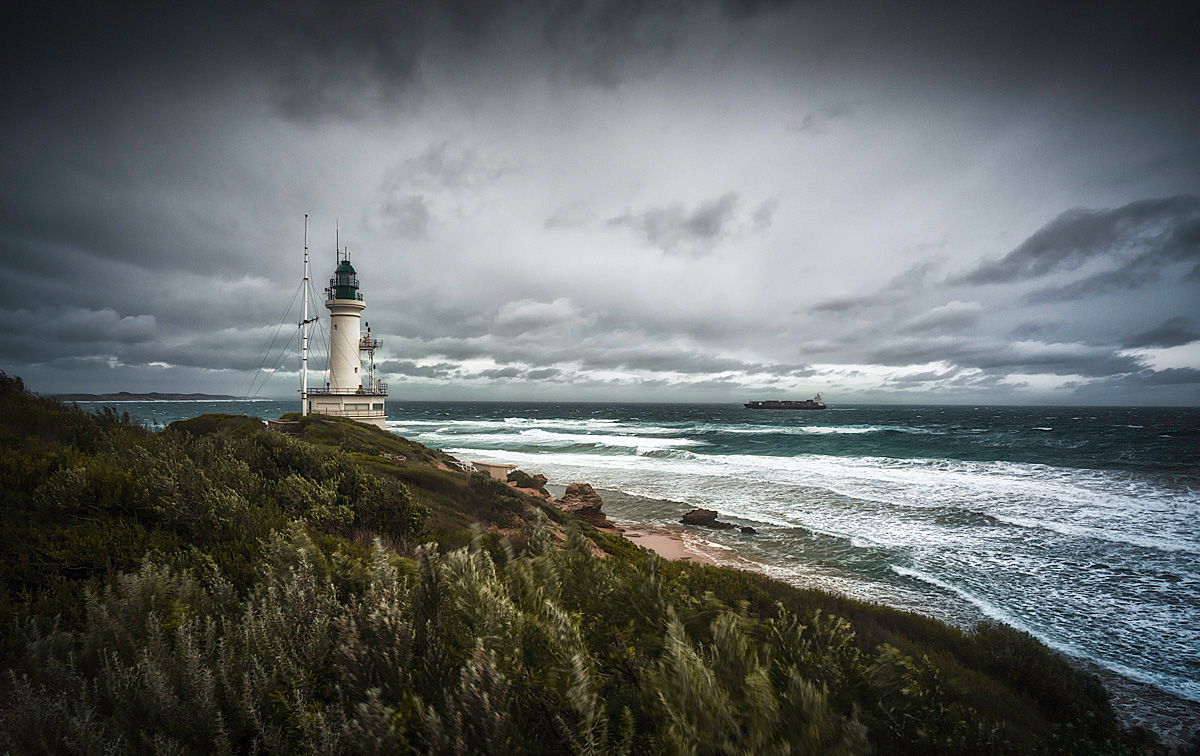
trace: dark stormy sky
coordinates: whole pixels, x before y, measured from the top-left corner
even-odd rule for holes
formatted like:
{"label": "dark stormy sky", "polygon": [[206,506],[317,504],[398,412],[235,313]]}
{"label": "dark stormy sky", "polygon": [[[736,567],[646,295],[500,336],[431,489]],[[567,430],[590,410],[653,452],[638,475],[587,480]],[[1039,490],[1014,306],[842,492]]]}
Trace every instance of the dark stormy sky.
{"label": "dark stormy sky", "polygon": [[[1194,3],[1041,3],[707,2],[310,2],[35,5],[2,18],[0,210],[0,367],[40,391],[246,391],[300,278],[304,212],[319,290],[334,266],[335,222],[361,276],[373,333],[384,339],[381,368],[395,398],[708,401],[821,394],[833,402],[1200,404],[1200,46],[1190,34],[1199,20]],[[289,354],[262,394],[292,395],[298,361]],[[296,330],[294,308],[276,349]]]}

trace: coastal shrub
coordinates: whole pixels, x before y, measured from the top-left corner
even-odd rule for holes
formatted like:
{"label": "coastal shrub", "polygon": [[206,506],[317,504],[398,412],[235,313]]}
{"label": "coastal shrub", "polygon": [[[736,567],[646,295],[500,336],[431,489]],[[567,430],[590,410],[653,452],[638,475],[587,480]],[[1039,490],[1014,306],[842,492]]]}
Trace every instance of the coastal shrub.
{"label": "coastal shrub", "polygon": [[400,534],[417,532],[426,516],[426,509],[414,501],[409,489],[395,478],[367,474],[362,477],[356,492],[355,523],[378,532]]}
{"label": "coastal shrub", "polygon": [[[209,415],[153,433],[113,411],[91,413],[25,392],[19,381],[0,374],[0,622],[6,630],[0,646],[0,752],[327,753],[709,753],[746,752],[934,754],[1132,754],[1133,741],[1118,731],[1101,687],[1027,636],[997,625],[966,633],[931,620],[731,569],[663,561],[620,537],[585,526],[569,527],[565,546],[552,542],[570,517],[497,481],[424,466],[398,451],[349,453],[340,441],[323,446],[268,431],[256,419]],[[396,449],[387,435],[324,419],[307,428],[339,439],[358,438],[366,449]],[[465,530],[473,519],[514,534],[511,544],[498,533]],[[557,525],[530,530],[540,512]],[[405,557],[384,550],[380,543],[402,546]]]}
{"label": "coastal shrub", "polygon": [[494,561],[478,536],[472,546],[443,554],[431,545],[418,549],[413,569],[402,569],[381,547],[356,557],[322,548],[298,522],[271,539],[246,598],[214,568],[201,572],[148,562],[101,592],[88,592],[86,628],[79,633],[31,628],[20,666],[8,679],[12,712],[8,745],[18,752],[56,751],[108,743],[116,753],[161,748],[181,752],[264,750],[285,753],[419,747],[430,752],[727,753],[754,751],[848,754],[878,752],[1004,753],[988,746],[986,727],[953,707],[932,669],[886,647],[873,654],[858,650],[846,622],[818,615],[804,621],[781,607],[775,617],[755,619],[708,597],[689,596],[664,580],[653,556],[636,563],[599,558],[578,529],[561,548],[536,532],[526,552]]}
{"label": "coastal shrub", "polygon": [[867,732],[854,716],[839,715],[830,705],[826,689],[803,676],[797,667],[773,664],[770,656],[761,652],[740,627],[740,619],[735,613],[723,612],[712,623],[709,643],[693,644],[678,619],[669,620],[664,651],[646,679],[646,685],[657,695],[668,725],[660,737],[666,752],[723,754],[797,751],[806,754],[860,754],[868,752]]}
{"label": "coastal shrub", "polygon": [[[20,753],[104,749],[117,754],[155,749],[183,753],[262,751],[285,753],[404,752],[723,753],[766,752],[829,753],[1050,753],[1046,747],[1013,749],[982,718],[957,704],[934,668],[886,646],[863,652],[846,621],[818,614],[806,619],[778,605],[772,617],[750,615],[708,596],[687,594],[665,577],[655,556],[632,561],[598,557],[579,529],[555,547],[544,530],[535,532],[525,552],[493,560],[478,533],[472,546],[442,554],[432,543],[418,549],[411,567],[376,546],[370,553],[343,554],[296,522],[270,540],[245,597],[215,569],[183,569],[149,561],[87,599],[87,625],[79,632],[28,626],[21,660],[7,678],[8,724],[2,745]],[[1060,752],[1087,753],[1081,736]]]}
{"label": "coastal shrub", "polygon": [[334,505],[336,498],[336,491],[309,477],[295,473],[291,473],[275,482],[273,489],[276,500],[285,513],[295,517],[303,516],[315,508],[328,508]]}
{"label": "coastal shrub", "polygon": [[[204,576],[148,561],[101,593],[88,592],[86,628],[78,633],[31,627],[20,669],[8,673],[9,724],[0,741],[16,752],[95,751],[342,753],[356,748],[391,753],[412,746],[431,753],[501,753],[742,752],[736,744],[756,743],[808,753],[866,753],[864,731],[852,715],[832,711],[822,686],[804,679],[795,668],[774,676],[772,662],[733,612],[718,613],[700,638],[693,638],[678,616],[688,613],[684,596],[651,604],[655,633],[631,637],[635,674],[613,689],[591,642],[579,617],[562,598],[571,591],[564,576],[594,575],[626,617],[638,610],[628,602],[644,595],[590,550],[578,535],[560,549],[539,535],[535,547],[499,566],[479,544],[444,554],[429,546],[418,549],[415,573],[400,570],[378,546],[369,559],[362,591],[340,597],[331,577],[332,565],[298,524],[272,539],[258,570],[259,578],[245,599],[215,570]],[[635,738],[635,719],[626,706],[615,712],[605,693],[639,705],[646,739]],[[617,630],[595,613],[589,623]]]}
{"label": "coastal shrub", "polygon": [[[932,709],[945,708],[944,722],[955,723],[955,734],[941,735],[941,749],[949,748],[946,742],[956,742],[959,753],[1031,753],[1058,733],[1080,733],[1077,752],[1059,744],[1054,752],[1091,753],[1098,743],[1121,743],[1124,738],[1102,684],[1095,676],[1073,668],[1061,657],[1029,635],[996,623],[986,623],[966,632],[933,619],[816,590],[794,588],[751,572],[673,561],[662,569],[686,591],[694,594],[709,591],[726,604],[744,603],[751,614],[770,614],[776,602],[802,617],[833,614],[848,620],[853,630],[853,644],[866,653],[887,644],[938,672],[940,692],[927,702]],[[879,751],[921,754],[924,742],[914,732],[934,732],[938,729],[910,722],[912,731],[892,729],[887,717],[871,723],[872,740]],[[909,702],[917,709],[928,706],[923,698]],[[891,731],[886,749],[881,737]],[[863,711],[865,721],[874,716],[868,709]]]}
{"label": "coastal shrub", "polygon": [[525,498],[509,486],[482,473],[474,473],[469,476],[465,504],[466,511],[484,521],[507,527],[519,524],[527,508]]}
{"label": "coastal shrub", "polygon": [[8,674],[12,701],[10,726],[1,738],[15,753],[104,752],[226,753],[259,750],[275,753],[331,753],[342,739],[341,707],[323,705],[336,700],[329,673],[337,613],[330,585],[317,581],[302,545],[291,545],[299,566],[287,575],[261,581],[245,602],[239,602],[231,586],[216,574],[203,584],[194,575],[147,563],[138,574],[124,576],[102,596],[88,595],[88,630],[74,637],[53,630],[35,635],[27,653],[29,674]]}
{"label": "coastal shrub", "polygon": [[[251,585],[262,542],[293,516],[333,532],[348,532],[351,527],[379,533],[394,541],[421,532],[428,512],[396,478],[366,473],[343,452],[318,447],[265,430],[257,419],[209,416],[203,421],[154,433],[108,408],[93,413],[24,391],[21,380],[0,374],[0,563],[0,620],[7,625],[27,616],[62,617],[66,627],[78,628],[84,617],[83,588],[99,589],[108,577],[135,569],[145,555],[157,553],[181,565],[210,561],[241,590]],[[0,644],[0,658],[7,658],[11,650],[7,635]]]}
{"label": "coastal shrub", "polygon": [[990,676],[1024,692],[1045,711],[1056,713],[1050,720],[1074,731],[1082,731],[1083,738],[1098,741],[1117,737],[1119,733],[1107,692],[1096,676],[1073,668],[1059,655],[1049,650],[1029,634],[997,622],[982,622],[975,627],[969,637],[979,666]]}
{"label": "coastal shrub", "polygon": [[[430,465],[453,460],[442,451],[429,448],[379,428],[348,419],[316,414],[302,416],[298,413],[289,413],[280,418],[297,423],[299,430],[299,438],[308,443],[340,450],[347,453],[381,457],[397,461],[412,461]],[[212,432],[214,422],[203,423],[204,432]],[[173,425],[196,424],[199,418],[172,424]],[[222,420],[215,424],[220,427],[226,427],[232,420]]]}

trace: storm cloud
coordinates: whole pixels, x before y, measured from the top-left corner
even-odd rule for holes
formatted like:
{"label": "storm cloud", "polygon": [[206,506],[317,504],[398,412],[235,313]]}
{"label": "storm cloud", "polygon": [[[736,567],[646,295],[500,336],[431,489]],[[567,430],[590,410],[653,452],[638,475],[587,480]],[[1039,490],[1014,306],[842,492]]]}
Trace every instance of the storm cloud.
{"label": "storm cloud", "polygon": [[1162,199],[1142,200],[1111,210],[1072,209],[1060,215],[998,261],[984,264],[963,277],[963,281],[973,284],[1003,283],[1042,277],[1055,272],[1076,270],[1092,260],[1117,263],[1116,269],[1091,275],[1069,286],[1054,290],[1060,298],[1069,298],[1121,288],[1137,288],[1155,280],[1161,268],[1175,263],[1200,261],[1200,196],[1182,195]]}
{"label": "storm cloud", "polygon": [[721,241],[751,232],[761,232],[769,228],[774,210],[778,203],[777,199],[765,200],[748,215],[740,212],[741,200],[737,193],[730,192],[701,202],[690,208],[680,203],[650,208],[638,213],[625,213],[607,220],[608,227],[627,227],[644,236],[649,244],[667,253],[699,255],[709,252]]}
{"label": "storm cloud", "polygon": [[0,306],[0,368],[44,392],[132,390],[293,393],[305,212],[316,301],[342,247],[359,270],[373,334],[384,340],[376,367],[399,398],[722,401],[821,392],[832,401],[1197,403],[1200,341],[1200,51],[1187,31],[1199,20],[1194,2],[1132,6],[918,3],[896,5],[730,0],[480,3],[445,0],[288,3],[24,4],[3,10],[0,131],[9,159],[0,163],[0,279],[9,295]]}
{"label": "storm cloud", "polygon": [[1127,348],[1162,347],[1177,347],[1200,340],[1200,330],[1195,326],[1190,318],[1183,316],[1178,316],[1169,319],[1151,329],[1133,335],[1126,339],[1123,345]]}

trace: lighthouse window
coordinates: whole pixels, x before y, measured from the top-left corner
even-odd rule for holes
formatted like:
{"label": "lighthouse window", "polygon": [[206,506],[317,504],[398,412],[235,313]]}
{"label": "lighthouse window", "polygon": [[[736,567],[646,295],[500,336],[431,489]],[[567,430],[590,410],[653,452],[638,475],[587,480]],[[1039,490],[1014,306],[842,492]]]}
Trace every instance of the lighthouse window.
{"label": "lighthouse window", "polygon": [[335,323],[333,326],[334,331],[335,329],[336,331],[338,327]]}
{"label": "lighthouse window", "polygon": [[355,372],[357,375],[359,368],[356,367],[355,370]]}
{"label": "lighthouse window", "polygon": [[384,408],[384,404],[382,403],[375,403],[373,404],[372,405],[372,410],[383,410]]}

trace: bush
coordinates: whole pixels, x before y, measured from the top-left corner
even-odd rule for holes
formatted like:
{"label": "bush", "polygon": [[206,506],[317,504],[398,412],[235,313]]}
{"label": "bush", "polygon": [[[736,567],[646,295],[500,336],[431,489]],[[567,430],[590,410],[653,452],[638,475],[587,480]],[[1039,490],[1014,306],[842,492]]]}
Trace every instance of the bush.
{"label": "bush", "polygon": [[528,508],[525,498],[509,486],[482,473],[474,473],[469,476],[466,498],[463,504],[466,511],[479,519],[505,527],[512,527],[520,524]]}
{"label": "bush", "polygon": [[[210,560],[239,590],[249,588],[262,542],[294,516],[331,532],[346,533],[353,527],[378,532],[393,542],[420,533],[428,510],[414,501],[401,481],[367,473],[345,453],[324,449],[265,430],[258,419],[208,415],[155,434],[107,408],[94,414],[25,392],[21,380],[0,373],[0,552],[0,620],[7,624],[28,616],[61,614],[66,627],[77,628],[83,617],[82,588],[97,588],[108,578],[136,568],[145,554],[157,552],[181,565]],[[11,648],[5,636],[0,658],[8,658]]]}
{"label": "bush", "polygon": [[[607,663],[588,642],[621,629],[597,614],[585,620],[570,610],[571,579],[585,572],[605,585],[619,617],[644,611],[645,573],[615,571],[576,535],[564,549],[541,545],[499,567],[479,544],[442,555],[430,546],[419,549],[415,574],[404,574],[378,546],[370,559],[362,592],[340,598],[329,574],[329,563],[299,524],[271,541],[253,589],[243,601],[217,571],[206,576],[149,562],[101,594],[89,593],[87,630],[75,634],[31,628],[22,670],[9,672],[10,718],[0,743],[16,751],[96,751],[344,753],[370,747],[392,753],[411,745],[430,752],[526,753],[547,752],[601,753],[658,750],[693,753],[768,744],[813,753],[866,753],[865,733],[851,712],[834,712],[822,687],[803,678],[794,666],[779,672],[740,616],[725,610],[695,639],[684,629],[691,602],[680,595],[650,606],[650,634],[630,637],[630,651],[640,662],[633,676],[613,687]],[[605,687],[612,697],[638,705],[646,738],[635,738],[633,715],[606,701]],[[597,622],[605,631],[588,635],[583,626]]]}

